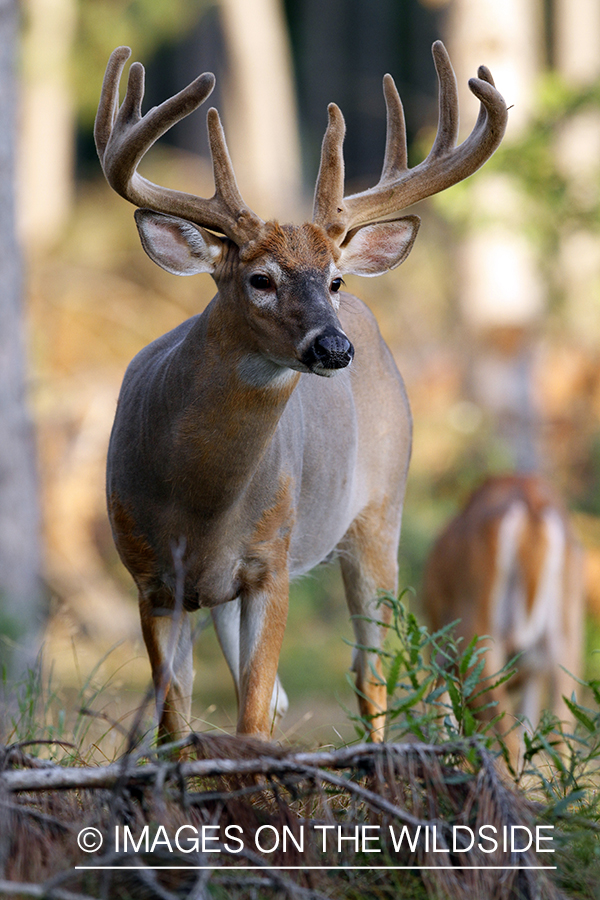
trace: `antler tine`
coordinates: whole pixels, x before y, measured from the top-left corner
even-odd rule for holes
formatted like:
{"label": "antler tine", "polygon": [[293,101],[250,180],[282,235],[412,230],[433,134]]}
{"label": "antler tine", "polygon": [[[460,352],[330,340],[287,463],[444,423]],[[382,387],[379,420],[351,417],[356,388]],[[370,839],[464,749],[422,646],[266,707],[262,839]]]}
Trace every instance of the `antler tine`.
{"label": "antler tine", "polygon": [[[478,66],[477,79],[470,79],[468,83],[470,90],[474,93],[477,86],[477,81],[486,82],[493,88],[495,88],[494,80],[490,71],[485,65]],[[481,129],[485,126],[485,122],[487,117],[487,112],[486,105],[481,102],[478,118],[475,126],[475,130]]]}
{"label": "antler tine", "polygon": [[[456,147],[459,120],[456,78],[443,43],[436,41],[432,49],[439,85],[439,125],[432,149],[424,161],[412,169],[407,168],[405,142],[405,126],[401,102],[392,78],[387,75],[384,80],[384,91],[387,109],[387,134],[385,158],[381,177],[377,185],[363,192],[340,199],[335,209],[316,197],[314,209],[322,212],[317,220],[327,230],[340,247],[352,229],[368,223],[395,216],[402,210],[418,201],[441,191],[468,177],[484,164],[498,147],[505,131],[507,119],[507,106],[495,86],[489,70],[483,66],[478,69],[478,77],[469,80],[470,91],[481,101],[479,116],[471,134],[460,146]],[[317,192],[321,189],[318,179]],[[323,215],[327,209],[329,218]]]}
{"label": "antler tine", "polygon": [[458,88],[455,74],[448,54],[445,47],[441,41],[436,41],[431,48],[439,84],[439,120],[437,134],[429,156],[432,159],[442,155],[456,146],[459,127],[459,115]]}
{"label": "antler tine", "polygon": [[402,103],[394,81],[391,75],[385,74],[383,81],[383,87],[386,106],[386,143],[383,168],[379,183],[384,183],[394,178],[398,173],[406,171],[408,167],[408,160],[405,119]]}
{"label": "antler tine", "polygon": [[[142,116],[141,107],[144,94],[144,67],[134,62],[130,68],[126,93],[122,105],[118,107],[118,89],[124,66],[131,53],[128,47],[119,47],[111,54],[104,79],[94,130],[97,150],[105,176],[115,191],[139,207],[147,207],[159,212],[180,216],[190,221],[223,233],[240,245],[250,239],[261,220],[245,206],[238,190],[222,130],[216,144],[211,140],[216,189],[214,197],[206,199],[156,185],[137,173],[137,166],[147,151],[166,131],[201,105],[213,90],[215,79],[211,73],[204,73],[181,91]],[[225,156],[228,165],[222,164]],[[248,227],[252,223],[254,232]]]}
{"label": "antler tine", "polygon": [[240,233],[248,231],[253,235],[263,222],[245,204],[239,191],[219,114],[215,107],[208,110],[207,123],[213,168],[215,187],[214,204],[222,206],[224,216],[233,215],[236,232]]}
{"label": "antler tine", "polygon": [[129,47],[121,46],[114,50],[109,59],[105,73],[97,112],[94,125],[94,135],[96,146],[101,162],[110,137],[118,110],[118,89],[123,69],[132,52]]}
{"label": "antler tine", "polygon": [[323,226],[334,240],[345,233],[345,209],[343,197],[344,189],[344,173],[343,142],[345,134],[345,122],[340,109],[334,102],[328,105],[328,125],[323,139],[319,171],[316,184],[313,211],[313,221]]}

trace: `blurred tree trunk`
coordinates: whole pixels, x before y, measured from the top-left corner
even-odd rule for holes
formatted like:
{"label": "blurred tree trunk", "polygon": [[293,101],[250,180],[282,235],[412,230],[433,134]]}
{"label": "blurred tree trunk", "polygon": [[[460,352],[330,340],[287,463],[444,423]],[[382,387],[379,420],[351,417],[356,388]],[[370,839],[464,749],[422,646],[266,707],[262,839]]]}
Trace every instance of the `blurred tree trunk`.
{"label": "blurred tree trunk", "polygon": [[301,180],[300,155],[295,96],[287,31],[280,0],[222,0],[220,9],[229,66],[224,101],[227,137],[237,176],[247,202],[266,218],[295,215],[300,200]]}
{"label": "blurred tree trunk", "polygon": [[[560,256],[563,278],[563,288],[570,330],[576,335],[578,343],[593,353],[597,351],[598,326],[600,322],[598,307],[598,286],[600,282],[600,239],[596,230],[582,226],[563,235]],[[555,0],[554,40],[553,44],[555,67],[571,88],[586,89],[600,78],[600,3],[596,0]],[[578,209],[592,214],[598,201],[600,178],[600,109],[587,105],[569,116],[560,129],[555,146],[558,166],[567,181],[570,198]]]}
{"label": "blurred tree trunk", "polygon": [[554,52],[556,68],[572,83],[581,86],[588,85],[600,77],[600,4],[595,0],[555,0]]}
{"label": "blurred tree trunk", "polygon": [[50,248],[60,237],[71,209],[74,191],[74,113],[69,68],[76,18],[76,0],[24,0],[22,6],[25,14],[22,41],[22,79],[18,178],[19,190],[18,204],[20,228],[28,251]]}
{"label": "blurred tree trunk", "polygon": [[[12,675],[18,675],[34,657],[36,635],[40,627],[41,570],[40,525],[33,431],[26,404],[26,371],[25,367],[21,261],[15,230],[15,204],[14,200],[17,84],[15,72],[18,14],[17,0],[0,0],[0,470],[0,660]],[[17,646],[13,653],[8,650],[13,639]]]}
{"label": "blurred tree trunk", "polygon": [[[493,428],[501,441],[506,465],[525,470],[540,467],[539,416],[532,378],[533,350],[546,299],[537,263],[525,229],[524,198],[510,175],[490,173],[486,168],[475,176],[470,195],[472,228],[460,248],[461,272],[458,297],[472,355],[468,365],[469,394],[493,422]],[[466,84],[481,63],[487,64],[510,109],[505,142],[510,142],[527,126],[533,106],[535,83],[543,63],[544,43],[543,9],[540,0],[513,0],[492,4],[471,0],[453,0],[449,5],[447,45],[457,72],[462,122],[473,123],[477,106]]]}

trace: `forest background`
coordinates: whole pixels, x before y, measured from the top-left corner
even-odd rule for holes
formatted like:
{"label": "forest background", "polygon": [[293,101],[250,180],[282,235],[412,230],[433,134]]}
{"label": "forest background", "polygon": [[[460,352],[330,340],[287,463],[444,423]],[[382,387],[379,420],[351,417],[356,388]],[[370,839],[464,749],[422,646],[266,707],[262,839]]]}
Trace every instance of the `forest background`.
{"label": "forest background", "polygon": [[[259,215],[297,221],[309,215],[328,101],[338,102],[346,118],[347,192],[376,182],[383,157],[385,115],[380,77],[393,73],[405,106],[412,165],[428,153],[437,123],[436,79],[430,50],[433,39],[444,39],[457,73],[464,133],[469,133],[478,110],[466,82],[485,62],[511,108],[506,140],[491,162],[476,177],[415,208],[424,221],[414,250],[403,267],[378,279],[347,278],[349,288],[372,307],[407,384],[416,427],[400,551],[402,586],[412,586],[417,614],[423,564],[437,532],[475,486],[490,472],[533,470],[545,474],[565,497],[586,553],[587,634],[585,675],[599,677],[600,623],[600,5],[594,0],[288,0],[29,0],[1,0],[0,9],[0,617],[0,657],[9,696],[26,664],[34,659],[57,692],[56,716],[84,704],[126,728],[150,681],[132,584],[113,547],[104,502],[104,462],[118,391],[126,364],[142,346],[206,306],[215,289],[210,278],[177,279],[154,266],[141,251],[129,206],[104,183],[92,142],[93,117],[108,54],[124,42],[147,68],[146,109],[164,99],[204,71],[215,71],[218,87],[210,101],[220,109],[242,194]],[[311,744],[336,743],[353,735],[344,707],[355,707],[348,678],[351,632],[336,566],[327,566],[293,586],[280,672],[292,705],[281,734]],[[207,196],[213,194],[203,109],[175,128],[150,154],[143,170],[155,181]],[[234,730],[235,715],[232,683],[210,627],[199,613],[193,727]],[[120,735],[102,719],[104,755]]]}

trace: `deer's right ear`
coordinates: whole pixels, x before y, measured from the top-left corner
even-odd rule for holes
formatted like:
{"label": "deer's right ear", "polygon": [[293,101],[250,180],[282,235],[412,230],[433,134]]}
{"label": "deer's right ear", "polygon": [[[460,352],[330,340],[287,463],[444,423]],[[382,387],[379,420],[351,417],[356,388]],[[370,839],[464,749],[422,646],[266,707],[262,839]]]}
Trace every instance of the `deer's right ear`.
{"label": "deer's right ear", "polygon": [[190,275],[202,273],[213,273],[221,257],[225,245],[223,240],[210,232],[183,219],[155,212],[149,209],[136,209],[135,218],[143,248],[153,261],[170,273],[178,275]]}

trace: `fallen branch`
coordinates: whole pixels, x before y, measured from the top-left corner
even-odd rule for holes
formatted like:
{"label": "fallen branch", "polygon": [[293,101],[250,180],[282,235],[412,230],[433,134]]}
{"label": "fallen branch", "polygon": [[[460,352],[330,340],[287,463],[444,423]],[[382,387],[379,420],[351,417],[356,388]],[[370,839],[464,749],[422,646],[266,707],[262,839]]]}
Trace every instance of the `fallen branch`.
{"label": "fallen branch", "polygon": [[147,763],[139,766],[139,759],[132,757],[101,767],[54,767],[34,770],[6,770],[0,773],[0,788],[7,792],[111,788],[122,778],[130,784],[141,785],[155,782],[158,777],[165,782],[190,777],[261,775],[295,773],[305,774],[308,769],[354,769],[371,768],[375,759],[381,755],[422,758],[426,754],[441,756],[455,754],[464,758],[466,745],[381,744],[383,745],[362,744],[338,750],[294,753],[278,757],[269,754],[270,747],[265,744],[265,754],[249,759],[205,759],[181,762]]}
{"label": "fallen branch", "polygon": [[19,883],[11,881],[0,880],[0,895],[7,895],[16,898],[20,896],[24,897],[43,898],[43,900],[95,900],[95,898],[85,895],[68,891],[58,888],[50,888],[46,885],[39,885],[31,883]]}

